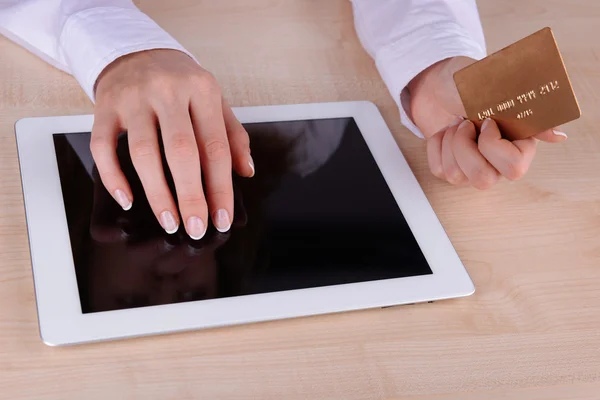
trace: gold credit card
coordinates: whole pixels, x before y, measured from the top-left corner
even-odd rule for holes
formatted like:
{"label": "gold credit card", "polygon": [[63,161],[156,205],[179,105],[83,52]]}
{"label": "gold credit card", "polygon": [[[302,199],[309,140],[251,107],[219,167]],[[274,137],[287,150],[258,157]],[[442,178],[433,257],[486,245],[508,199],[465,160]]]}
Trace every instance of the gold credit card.
{"label": "gold credit card", "polygon": [[582,115],[553,34],[550,28],[545,28],[455,73],[454,79],[468,118],[479,128],[486,117],[496,121],[504,137],[510,140],[523,139],[574,120]]}

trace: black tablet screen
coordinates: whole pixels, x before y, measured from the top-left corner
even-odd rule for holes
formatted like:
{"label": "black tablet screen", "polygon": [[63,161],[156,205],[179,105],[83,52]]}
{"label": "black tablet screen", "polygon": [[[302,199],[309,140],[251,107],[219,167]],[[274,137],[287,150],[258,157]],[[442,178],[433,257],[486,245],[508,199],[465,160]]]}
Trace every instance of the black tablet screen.
{"label": "black tablet screen", "polygon": [[[151,212],[131,160],[125,134],[119,138],[117,152],[121,166],[132,188],[135,198],[133,208],[125,212],[113,201],[101,183],[89,149],[90,133],[54,134],[54,141],[82,309],[85,313],[233,296],[428,274],[432,273],[353,119],[334,119],[244,124],[249,133],[256,174],[251,178],[242,178],[234,174],[235,202],[234,224],[227,234],[218,233],[211,224],[205,237],[198,241],[189,239],[182,225],[177,233],[169,235],[163,231]],[[167,169],[168,182],[172,183]]]}

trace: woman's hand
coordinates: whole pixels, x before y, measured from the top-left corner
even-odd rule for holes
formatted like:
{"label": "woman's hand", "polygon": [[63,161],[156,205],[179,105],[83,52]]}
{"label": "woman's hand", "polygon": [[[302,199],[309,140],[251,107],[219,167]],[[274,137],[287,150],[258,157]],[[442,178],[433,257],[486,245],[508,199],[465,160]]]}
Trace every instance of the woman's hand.
{"label": "woman's hand", "polygon": [[484,121],[479,136],[473,123],[463,119],[466,114],[453,80],[453,73],[476,61],[468,58],[458,57],[445,60],[425,70],[410,83],[409,88],[411,95],[411,115],[413,120],[426,137],[428,162],[433,175],[454,185],[469,185],[478,189],[486,189],[492,187],[502,177],[512,181],[520,179],[527,172],[536,152],[536,140],[548,142],[560,142],[567,138],[565,134],[556,130],[548,130],[533,137],[522,140],[510,141],[503,138],[497,124],[491,119]]}
{"label": "woman's hand", "polygon": [[[97,80],[95,117],[92,133],[91,148],[102,182],[108,191],[124,210],[128,210],[135,203],[130,186],[121,169],[116,153],[117,138],[120,132],[127,131],[131,158],[153,212],[165,231],[169,233],[177,232],[182,219],[188,235],[196,240],[202,238],[206,231],[209,213],[216,228],[223,233],[232,225],[234,203],[232,183],[232,167],[240,176],[251,177],[255,171],[250,152],[248,135],[222,96],[216,79],[184,53],[173,50],[151,50],[127,55],[110,64]],[[159,141],[164,145],[166,160],[175,185],[177,205],[168,187],[162,164]]]}

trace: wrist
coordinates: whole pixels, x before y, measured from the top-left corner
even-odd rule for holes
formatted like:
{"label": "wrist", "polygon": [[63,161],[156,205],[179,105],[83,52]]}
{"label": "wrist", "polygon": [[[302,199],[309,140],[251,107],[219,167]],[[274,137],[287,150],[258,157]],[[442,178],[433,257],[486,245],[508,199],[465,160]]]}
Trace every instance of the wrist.
{"label": "wrist", "polygon": [[410,96],[410,117],[423,133],[426,139],[452,122],[458,116],[466,117],[465,111],[453,78],[455,72],[477,61],[467,57],[451,57],[435,63],[416,76],[407,86]]}
{"label": "wrist", "polygon": [[103,82],[108,81],[114,81],[113,75],[117,75],[117,79],[133,81],[134,76],[143,70],[149,70],[156,67],[164,58],[168,59],[172,62],[185,61],[190,61],[199,66],[197,62],[192,56],[185,52],[175,48],[152,48],[129,52],[124,54],[107,64],[97,77],[94,83],[93,90],[94,97],[96,97],[99,87],[101,87]]}
{"label": "wrist", "polygon": [[95,102],[94,90],[97,78],[106,67],[118,58],[131,53],[160,48],[167,49],[174,49],[187,52],[185,48],[148,16],[131,4],[122,6],[82,7],[82,11],[70,16],[64,24],[61,36],[60,47],[71,72],[91,100]]}

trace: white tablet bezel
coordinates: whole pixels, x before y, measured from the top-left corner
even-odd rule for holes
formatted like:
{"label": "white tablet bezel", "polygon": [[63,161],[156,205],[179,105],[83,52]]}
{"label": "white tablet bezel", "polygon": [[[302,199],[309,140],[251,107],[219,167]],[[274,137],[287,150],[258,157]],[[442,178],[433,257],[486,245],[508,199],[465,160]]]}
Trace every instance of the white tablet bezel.
{"label": "white tablet bezel", "polygon": [[354,118],[393,195],[434,273],[428,275],[226,298],[113,311],[82,314],[52,135],[56,133],[91,132],[93,115],[28,118],[19,120],[15,125],[25,205],[41,338],[47,345],[63,345],[190,330],[263,321],[446,299],[471,295],[475,290],[472,281],[376,106],[368,101],[321,103],[234,108],[235,114],[242,123],[347,117]]}

